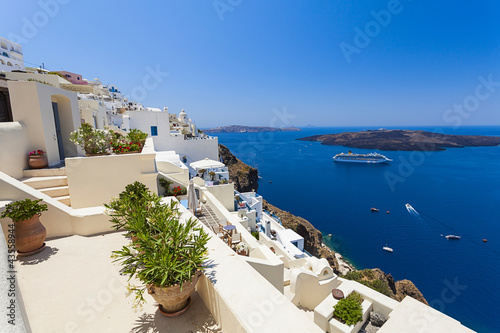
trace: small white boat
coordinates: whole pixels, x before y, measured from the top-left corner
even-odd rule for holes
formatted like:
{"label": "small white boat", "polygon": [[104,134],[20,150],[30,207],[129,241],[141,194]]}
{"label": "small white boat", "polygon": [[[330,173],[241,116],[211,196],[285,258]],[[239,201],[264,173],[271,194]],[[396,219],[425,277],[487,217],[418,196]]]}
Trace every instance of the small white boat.
{"label": "small white boat", "polygon": [[446,235],[448,236],[444,236],[448,239],[460,239],[461,237],[462,236],[452,235]]}
{"label": "small white boat", "polygon": [[388,252],[391,252],[392,254],[393,250],[393,249],[387,246],[384,246],[383,249],[384,250]]}

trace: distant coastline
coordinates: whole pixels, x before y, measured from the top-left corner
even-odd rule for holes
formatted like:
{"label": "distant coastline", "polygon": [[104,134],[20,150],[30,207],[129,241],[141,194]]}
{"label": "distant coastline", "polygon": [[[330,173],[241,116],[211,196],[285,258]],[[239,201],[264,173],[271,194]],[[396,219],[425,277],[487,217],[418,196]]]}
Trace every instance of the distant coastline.
{"label": "distant coastline", "polygon": [[206,133],[246,133],[269,132],[275,132],[296,131],[301,131],[301,128],[291,127],[264,127],[254,126],[232,125],[227,126],[223,126],[209,129],[202,129]]}
{"label": "distant coastline", "polygon": [[446,148],[481,147],[482,146],[496,146],[500,145],[500,137],[494,136],[470,135],[450,135],[424,131],[420,130],[391,130],[381,129],[379,130],[370,130],[358,132],[347,132],[336,134],[317,135],[296,139],[304,141],[319,141],[326,145],[333,145],[365,149],[376,149],[386,151],[442,151]]}

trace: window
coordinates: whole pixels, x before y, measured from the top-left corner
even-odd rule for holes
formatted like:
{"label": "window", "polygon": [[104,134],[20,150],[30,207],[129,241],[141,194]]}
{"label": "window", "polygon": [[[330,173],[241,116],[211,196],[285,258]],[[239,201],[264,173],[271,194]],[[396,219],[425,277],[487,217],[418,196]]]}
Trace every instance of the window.
{"label": "window", "polygon": [[6,49],[7,49],[7,44],[6,43],[2,41],[0,44],[1,46],[1,48]]}
{"label": "window", "polygon": [[80,80],[80,77],[77,77],[77,80]]}
{"label": "window", "polygon": [[151,136],[157,136],[158,134],[157,126],[151,126]]}
{"label": "window", "polygon": [[71,76],[67,74],[65,76],[69,78],[71,78]]}
{"label": "window", "polygon": [[9,55],[5,52],[3,52],[2,55],[8,58],[9,58]]}
{"label": "window", "polygon": [[5,62],[1,59],[0,58],[0,63],[1,65],[5,65]]}
{"label": "window", "polygon": [[7,62],[7,66],[11,66],[12,67],[13,66],[11,62]]}

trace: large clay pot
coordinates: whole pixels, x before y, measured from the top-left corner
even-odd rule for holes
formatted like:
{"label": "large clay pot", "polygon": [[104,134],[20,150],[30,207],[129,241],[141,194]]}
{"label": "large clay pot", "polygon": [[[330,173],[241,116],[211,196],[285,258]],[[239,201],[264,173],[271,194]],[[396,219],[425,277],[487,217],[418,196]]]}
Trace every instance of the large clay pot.
{"label": "large clay pot", "polygon": [[15,233],[16,247],[19,253],[24,253],[33,252],[42,248],[46,237],[46,228],[42,224],[39,219],[41,215],[34,215],[31,219],[15,222]]}
{"label": "large clay pot", "polygon": [[33,155],[29,156],[28,160],[28,164],[30,168],[34,169],[38,169],[47,168],[48,166],[48,162],[47,155],[43,154],[45,155]]}
{"label": "large clay pot", "polygon": [[184,313],[189,304],[189,297],[194,290],[199,277],[201,273],[199,270],[191,279],[191,281],[187,281],[183,283],[182,292],[179,285],[168,287],[160,287],[152,285],[147,286],[148,293],[152,295],[156,302],[159,303],[162,314],[173,317]]}

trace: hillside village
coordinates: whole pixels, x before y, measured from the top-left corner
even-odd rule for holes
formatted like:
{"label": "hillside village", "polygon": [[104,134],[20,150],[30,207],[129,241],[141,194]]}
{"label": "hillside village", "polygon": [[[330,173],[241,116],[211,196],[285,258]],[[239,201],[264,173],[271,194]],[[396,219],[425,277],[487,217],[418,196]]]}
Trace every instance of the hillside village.
{"label": "hillside village", "polygon": [[[99,79],[88,80],[78,73],[24,67],[22,46],[0,37],[0,214],[11,203],[25,199],[40,199],[48,208],[39,219],[46,229],[46,240],[38,252],[16,257],[15,269],[0,264],[3,276],[14,274],[15,298],[3,292],[0,299],[6,309],[12,303],[16,330],[31,332],[159,332],[461,332],[473,332],[456,320],[409,296],[397,301],[360,283],[340,277],[325,258],[317,258],[306,251],[304,237],[286,227],[277,214],[265,209],[269,206],[261,195],[234,182],[219,149],[218,138],[202,132],[184,109],[173,113],[166,107],[161,109],[147,106],[128,97],[120,89],[119,84],[105,85]],[[183,224],[192,219],[209,235],[206,268],[197,283],[186,312],[177,318],[164,317],[151,296],[145,293],[146,303],[142,310],[135,311],[126,295],[127,277],[120,273],[120,266],[110,258],[111,252],[131,243],[122,230],[113,231],[109,211],[103,206],[135,182],[143,183],[152,193],[160,195],[162,204],[176,204]],[[135,149],[119,147],[103,142],[103,150],[96,153],[74,144],[73,133],[86,126],[96,133],[116,138],[131,137],[130,133],[143,133],[145,138]],[[362,318],[356,324],[348,325],[334,316],[334,306],[355,291],[361,298]],[[9,256],[10,218],[0,219],[4,238],[0,236],[0,250],[5,262]],[[41,149],[46,157],[46,165],[41,168],[30,167],[28,155]],[[2,321],[0,331],[11,332],[12,323]]]}

